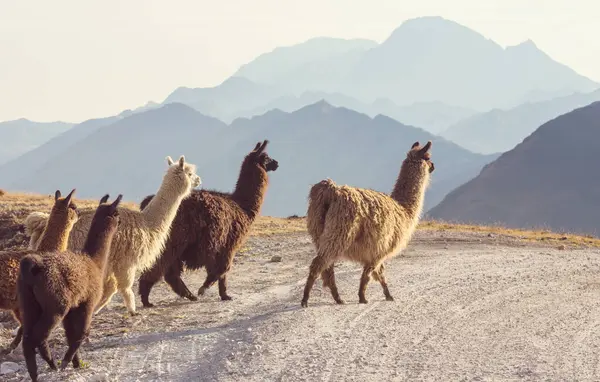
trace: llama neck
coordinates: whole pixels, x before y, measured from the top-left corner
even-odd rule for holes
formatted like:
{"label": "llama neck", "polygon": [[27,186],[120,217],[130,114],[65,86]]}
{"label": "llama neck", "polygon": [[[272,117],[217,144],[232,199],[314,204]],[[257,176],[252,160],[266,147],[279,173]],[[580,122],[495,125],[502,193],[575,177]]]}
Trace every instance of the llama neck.
{"label": "llama neck", "polygon": [[100,269],[103,269],[109,254],[113,236],[114,236],[114,231],[108,232],[106,229],[99,232],[91,228],[82,251],[89,256]]}
{"label": "llama neck", "polygon": [[181,201],[189,194],[178,192],[177,188],[169,188],[164,180],[159,190],[146,207],[141,213],[148,228],[161,232],[169,230],[174,219]]}
{"label": "llama neck", "polygon": [[73,221],[65,221],[66,217],[62,216],[56,216],[52,213],[41,236],[37,249],[37,251],[43,252],[52,251],[60,251],[62,252],[67,250],[69,235],[72,228],[75,222]]}
{"label": "llama neck", "polygon": [[264,169],[253,163],[248,164],[243,164],[232,197],[246,213],[251,220],[254,220],[259,213],[262,205],[268,184],[268,177],[267,173]]}
{"label": "llama neck", "polygon": [[411,219],[417,221],[420,217],[423,209],[425,192],[429,182],[429,171],[421,166],[410,163],[404,162],[394,188],[392,192],[391,197],[399,203],[405,210]]}

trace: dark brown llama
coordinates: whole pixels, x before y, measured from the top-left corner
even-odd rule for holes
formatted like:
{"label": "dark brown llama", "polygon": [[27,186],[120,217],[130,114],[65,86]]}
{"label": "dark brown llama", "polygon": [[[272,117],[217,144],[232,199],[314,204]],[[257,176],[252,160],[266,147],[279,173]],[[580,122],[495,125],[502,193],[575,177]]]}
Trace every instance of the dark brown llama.
{"label": "dark brown llama", "polygon": [[[164,251],[152,268],[145,271],[141,276],[139,282],[139,291],[144,307],[153,307],[149,300],[149,295],[152,287],[163,277],[175,293],[192,301],[198,300],[196,296],[189,290],[181,278],[184,267],[195,270],[205,266],[207,274],[204,284],[199,288],[198,295],[203,295],[207,289],[218,280],[219,292],[221,300],[232,300],[226,291],[227,273],[231,267],[235,253],[245,241],[251,226],[260,211],[268,185],[268,172],[278,169],[278,162],[270,157],[265,151],[268,141],[257,143],[255,148],[243,160],[234,193],[225,193],[207,190],[193,190],[191,196],[184,200],[180,206],[172,226],[170,235]],[[140,206],[141,210],[149,203],[153,196],[145,197]]]}
{"label": "dark brown llama", "polygon": [[78,217],[77,207],[72,200],[75,190],[72,190],[64,199],[58,189],[55,193],[55,201],[48,218],[48,222],[39,239],[39,246],[37,250],[13,250],[0,252],[0,310],[10,310],[16,320],[20,325],[13,341],[4,352],[9,354],[18,346],[21,341],[23,329],[21,324],[22,322],[17,297],[17,279],[19,268],[20,260],[27,255],[34,253],[39,253],[55,251],[65,251],[67,248],[69,235]]}
{"label": "dark brown llama", "polygon": [[54,327],[62,320],[69,347],[62,360],[61,369],[66,368],[71,361],[75,369],[80,366],[78,350],[84,339],[88,336],[94,308],[102,296],[103,276],[112,240],[120,221],[117,208],[121,200],[122,194],[111,204],[106,203],[109,196],[105,195],[101,200],[93,218],[82,253],[68,251],[47,253],[42,256],[36,254],[25,256],[20,263],[20,271],[17,283],[19,304],[23,319],[23,350],[29,374],[33,381],[37,381],[37,368],[35,351],[37,347],[42,358],[47,362],[51,369],[56,370],[56,366],[48,345],[47,340]]}

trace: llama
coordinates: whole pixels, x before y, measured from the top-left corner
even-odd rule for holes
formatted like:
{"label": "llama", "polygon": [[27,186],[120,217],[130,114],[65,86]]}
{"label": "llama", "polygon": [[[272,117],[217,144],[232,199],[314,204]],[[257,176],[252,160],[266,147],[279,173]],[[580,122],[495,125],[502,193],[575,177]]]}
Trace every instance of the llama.
{"label": "llama", "polygon": [[[121,223],[112,243],[104,285],[104,292],[95,312],[98,313],[111,299],[118,290],[122,296],[128,311],[132,316],[137,314],[135,307],[135,297],[132,289],[137,269],[143,270],[153,265],[163,249],[181,201],[189,196],[193,188],[201,185],[201,178],[195,173],[196,166],[186,162],[182,155],[177,163],[173,163],[171,157],[167,157],[169,167],[155,198],[148,205],[143,211],[136,211],[123,207],[119,207]],[[87,209],[80,212],[79,220],[75,226],[69,240],[69,250],[82,250],[94,211]]]}
{"label": "llama", "polygon": [[328,179],[314,185],[310,190],[307,217],[307,228],[318,253],[311,263],[301,305],[307,308],[310,291],[316,279],[321,275],[324,287],[329,287],[333,298],[337,304],[343,304],[336,286],[334,272],[334,263],[339,260],[346,259],[363,264],[363,271],[359,288],[359,303],[367,303],[365,296],[366,287],[372,275],[381,285],[387,301],[394,301],[386,283],[384,261],[405,249],[416,228],[422,212],[425,191],[429,183],[430,174],[435,169],[429,151],[432,144],[430,140],[423,148],[415,141],[403,162],[394,188],[390,196],[376,191],[346,186],[339,186]]}
{"label": "llama", "polygon": [[[226,292],[227,273],[231,268],[234,255],[245,241],[251,226],[260,211],[268,185],[268,172],[278,169],[278,162],[270,157],[265,151],[268,141],[257,143],[255,148],[243,160],[235,190],[231,193],[203,190],[195,190],[190,197],[182,202],[176,217],[164,251],[153,267],[142,274],[139,280],[139,290],[144,307],[153,307],[149,300],[149,296],[152,286],[163,277],[175,293],[192,301],[196,301],[197,297],[192,294],[181,278],[184,266],[188,269],[198,269],[204,266],[207,271],[206,279],[197,295],[203,295],[207,289],[218,280],[220,298],[224,301],[233,299]],[[151,195],[145,198],[140,206],[144,211],[155,198]]]}
{"label": "llama", "polygon": [[22,348],[29,374],[33,381],[37,381],[36,347],[42,357],[53,370],[57,369],[48,346],[47,340],[54,327],[62,320],[69,348],[62,359],[61,369],[65,369],[71,361],[75,369],[81,365],[78,350],[84,339],[88,337],[93,312],[102,295],[103,276],[113,237],[120,223],[118,207],[123,195],[119,195],[112,204],[106,203],[109,196],[105,195],[101,200],[92,220],[89,232],[82,253],[67,252],[50,252],[43,255],[33,254],[25,256],[20,262],[20,270],[17,283],[19,306],[22,312],[24,337]]}
{"label": "llama", "polygon": [[49,214],[44,212],[40,212],[36,211],[28,215],[24,223],[25,227],[25,231],[26,235],[30,236],[30,239],[28,248],[34,250],[37,248],[33,247],[39,243],[41,234],[42,234],[45,227],[46,223],[49,218]]}
{"label": "llama", "polygon": [[[39,242],[39,248],[38,252],[63,251],[67,250],[68,237],[70,232],[78,218],[76,205],[73,203],[72,198],[75,192],[75,188],[64,199],[58,189],[55,194],[55,201],[48,219],[48,226],[40,233]],[[25,256],[35,252],[32,250],[0,251],[0,310],[10,310],[20,326],[14,339],[5,351],[5,353],[11,353],[21,342],[23,330],[21,316],[17,299],[17,277],[19,269],[19,262]]]}

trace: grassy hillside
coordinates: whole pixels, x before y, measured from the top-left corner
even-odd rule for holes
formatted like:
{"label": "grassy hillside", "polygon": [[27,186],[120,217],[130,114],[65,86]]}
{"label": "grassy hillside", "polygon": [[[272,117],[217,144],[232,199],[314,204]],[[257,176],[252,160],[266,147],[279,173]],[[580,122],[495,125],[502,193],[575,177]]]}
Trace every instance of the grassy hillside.
{"label": "grassy hillside", "polygon": [[[28,194],[20,193],[5,193],[0,189],[0,250],[27,246],[28,238],[24,233],[22,225],[27,215],[34,211],[42,211],[49,212],[54,202],[53,195]],[[590,236],[573,235],[566,233],[558,233],[542,230],[527,230],[511,229],[500,226],[484,226],[461,224],[450,224],[445,222],[432,220],[423,220],[419,226],[419,230],[487,233],[491,236],[503,236],[516,239],[539,242],[560,247],[566,249],[570,247],[600,247],[600,239]],[[260,216],[251,230],[251,236],[266,236],[306,232],[306,217],[291,216],[287,218],[279,218],[267,216]],[[95,207],[99,201],[75,199],[78,208]],[[121,205],[134,209],[139,209],[138,204],[131,202],[125,202]],[[71,190],[61,190],[65,193]]]}

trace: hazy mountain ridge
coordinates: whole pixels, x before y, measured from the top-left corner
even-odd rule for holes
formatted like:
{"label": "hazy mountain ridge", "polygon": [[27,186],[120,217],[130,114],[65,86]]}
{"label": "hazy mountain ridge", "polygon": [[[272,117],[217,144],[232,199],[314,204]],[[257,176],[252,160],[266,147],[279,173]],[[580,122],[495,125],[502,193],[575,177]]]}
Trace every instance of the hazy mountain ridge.
{"label": "hazy mountain ridge", "polygon": [[591,103],[600,100],[600,89],[590,93],[578,93],[553,99],[548,101],[524,104],[509,110],[496,109],[469,117],[443,131],[441,135],[465,148],[475,152],[484,153],[504,152],[513,148],[542,124],[560,115]]}
{"label": "hazy mountain ridge", "polygon": [[600,179],[589,175],[589,171],[595,169],[599,163],[597,154],[600,150],[600,102],[596,102],[555,118],[541,126],[512,150],[503,154],[495,161],[486,166],[478,176],[449,193],[440,204],[428,212],[431,217],[454,221],[485,224],[497,223],[518,228],[542,227],[573,232],[597,234],[600,226],[600,211],[597,202],[600,198]]}
{"label": "hazy mountain ridge", "polygon": [[[271,143],[268,150],[271,156],[280,162],[280,167],[271,177],[271,183],[263,211],[265,215],[283,216],[306,213],[306,196],[311,185],[328,176],[338,182],[390,192],[405,154],[414,141],[434,140],[433,153],[436,169],[426,201],[428,207],[435,205],[447,192],[476,175],[483,165],[495,158],[471,153],[453,143],[432,135],[421,129],[403,125],[388,117],[380,116],[373,118],[345,108],[336,108],[325,102],[318,102],[291,113],[273,111],[250,119],[240,118],[228,126],[220,121],[206,116],[182,104],[171,104],[124,118],[98,128],[74,142],[71,138],[62,151],[49,155],[44,147],[28,154],[30,161],[38,155],[37,168],[29,168],[25,178],[7,168],[11,165],[0,167],[0,175],[4,180],[3,188],[48,193],[58,188],[77,187],[79,197],[96,197],[106,193],[123,193],[126,199],[138,201],[147,194],[155,192],[166,169],[165,156],[177,157],[184,154],[187,160],[196,164],[205,188],[232,190],[237,179],[241,161],[260,139],[269,139]],[[50,147],[57,147],[57,142],[51,142]]]}
{"label": "hazy mountain ridge", "polygon": [[[281,60],[282,51],[278,52],[277,58],[268,59],[273,53],[266,53],[242,68],[251,67],[265,75],[253,76],[240,69],[235,75],[248,75],[257,82],[278,86],[295,94],[311,91],[338,92],[369,103],[378,98],[388,98],[401,106],[418,102],[437,102],[485,111],[497,107],[513,107],[525,101],[529,101],[528,96],[537,97],[542,94],[562,94],[575,91],[588,92],[597,89],[599,84],[577,73],[568,67],[552,59],[529,40],[515,46],[503,48],[493,41],[470,29],[455,22],[438,17],[423,17],[405,21],[382,43],[360,52],[360,56],[340,64],[335,61],[316,61],[312,67],[303,60],[291,60],[288,64],[274,65]],[[301,44],[286,48],[291,57],[293,51],[303,48]],[[319,67],[317,75],[305,68]],[[290,70],[283,76],[284,69]]]}
{"label": "hazy mountain ridge", "polygon": [[2,142],[2,150],[0,150],[0,164],[5,163],[37,147],[53,137],[62,133],[73,127],[72,123],[59,121],[55,122],[37,122],[23,118],[11,121],[0,122],[0,142]]}

